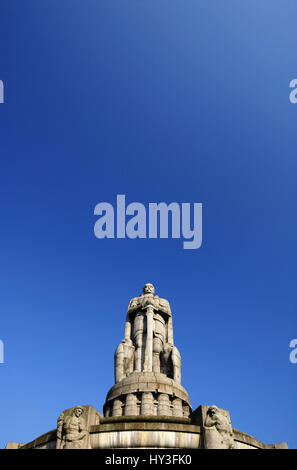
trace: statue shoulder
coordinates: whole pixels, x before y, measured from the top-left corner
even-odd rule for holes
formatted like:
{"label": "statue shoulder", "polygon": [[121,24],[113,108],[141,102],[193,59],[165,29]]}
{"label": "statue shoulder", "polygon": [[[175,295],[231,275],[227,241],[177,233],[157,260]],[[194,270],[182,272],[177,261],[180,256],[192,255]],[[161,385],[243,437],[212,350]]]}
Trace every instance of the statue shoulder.
{"label": "statue shoulder", "polygon": [[161,298],[158,297],[158,299],[160,310],[164,311],[165,312],[169,315],[171,315],[171,311],[169,301],[167,299]]}
{"label": "statue shoulder", "polygon": [[138,297],[134,297],[136,298],[132,298],[129,303],[128,308],[128,312],[131,311],[132,311],[138,307],[139,307],[140,303],[140,298]]}
{"label": "statue shoulder", "polygon": [[60,424],[61,426],[64,420],[64,410],[59,416],[57,422],[58,427]]}

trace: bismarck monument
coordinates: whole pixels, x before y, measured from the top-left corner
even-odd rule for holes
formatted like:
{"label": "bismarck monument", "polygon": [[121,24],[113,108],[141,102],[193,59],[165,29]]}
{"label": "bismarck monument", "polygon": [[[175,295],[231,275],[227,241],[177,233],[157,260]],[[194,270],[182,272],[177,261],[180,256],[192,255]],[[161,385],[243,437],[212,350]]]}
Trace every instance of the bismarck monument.
{"label": "bismarck monument", "polygon": [[124,338],[116,349],[114,361],[115,383],[109,391],[103,408],[104,418],[93,406],[78,406],[63,411],[58,417],[57,428],[39,437],[27,444],[11,442],[7,444],[7,448],[22,449],[36,448],[47,449],[118,449],[122,448],[225,449],[262,449],[287,448],[286,443],[266,445],[246,433],[232,428],[229,411],[213,406],[202,405],[192,412],[188,394],[181,384],[181,359],[179,351],[174,345],[171,309],[168,300],[156,296],[153,284],[146,284],[143,289],[143,294],[132,299],[129,304],[127,313]]}

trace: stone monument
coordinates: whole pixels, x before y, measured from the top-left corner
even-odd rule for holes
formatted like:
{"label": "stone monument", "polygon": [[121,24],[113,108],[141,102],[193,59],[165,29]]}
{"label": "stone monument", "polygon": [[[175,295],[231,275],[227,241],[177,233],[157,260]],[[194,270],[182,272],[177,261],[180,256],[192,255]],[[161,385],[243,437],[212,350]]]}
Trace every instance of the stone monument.
{"label": "stone monument", "polygon": [[180,384],[181,378],[181,358],[178,349],[174,346],[173,337],[172,317],[169,302],[155,295],[155,290],[153,284],[146,284],[143,289],[143,294],[131,300],[129,304],[127,313],[124,338],[117,348],[115,354],[114,366],[115,370],[115,384],[108,393],[104,409],[104,416],[108,417],[115,416],[137,416],[141,415],[189,417],[191,409],[188,394]]}
{"label": "stone monument", "polygon": [[56,428],[26,444],[13,442],[9,442],[5,448],[12,449],[45,448],[43,449],[107,449],[130,448],[213,449],[262,449],[287,448],[286,443],[266,445],[249,435],[232,427],[229,411],[215,406],[202,405],[192,412],[188,394],[181,384],[181,356],[173,341],[173,332],[172,315],[169,303],[166,299],[157,296],[153,285],[148,283],[144,286],[142,294],[130,300],[126,317],[124,338],[115,350],[114,363],[115,383],[108,392],[103,409],[104,417],[91,405],[78,406],[65,410],[59,415]]}

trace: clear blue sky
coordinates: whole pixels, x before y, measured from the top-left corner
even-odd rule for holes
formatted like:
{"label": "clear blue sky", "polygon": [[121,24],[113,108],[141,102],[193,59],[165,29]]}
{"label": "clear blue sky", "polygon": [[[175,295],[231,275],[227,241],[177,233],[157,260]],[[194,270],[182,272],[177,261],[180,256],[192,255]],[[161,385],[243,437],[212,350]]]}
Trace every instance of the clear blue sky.
{"label": "clear blue sky", "polygon": [[[193,409],[202,404],[216,405],[230,410],[233,426],[267,443],[286,440],[290,447],[297,447],[296,415],[297,367],[289,362],[289,341],[297,336],[296,307],[297,106],[289,103],[289,82],[297,76],[297,3],[293,0],[50,0],[2,0],[0,22],[0,77],[5,87],[5,103],[0,105],[1,159],[0,183],[1,201],[1,260],[0,337],[5,343],[5,363],[0,365],[0,448],[10,441],[27,442],[54,427],[61,410],[79,404],[91,404],[101,412],[107,392],[113,384],[113,352],[123,337],[126,309],[130,298],[140,293],[144,282],[154,282],[158,294],[171,301],[175,342],[182,355],[182,383],[189,393]],[[93,234],[95,205],[102,201],[114,203],[117,194],[126,194],[128,202],[203,202],[203,244],[199,250],[183,250],[181,240],[97,240]]]}

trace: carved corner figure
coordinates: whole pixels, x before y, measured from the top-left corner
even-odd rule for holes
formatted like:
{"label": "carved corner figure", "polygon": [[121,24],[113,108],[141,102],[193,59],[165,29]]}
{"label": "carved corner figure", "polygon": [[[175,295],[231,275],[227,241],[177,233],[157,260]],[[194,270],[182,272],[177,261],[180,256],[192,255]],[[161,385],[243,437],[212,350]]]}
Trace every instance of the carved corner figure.
{"label": "carved corner figure", "polygon": [[225,413],[216,406],[212,406],[208,408],[204,425],[205,447],[208,449],[235,449],[235,444],[233,436],[233,432],[231,423],[229,413]]}
{"label": "carved corner figure", "polygon": [[87,430],[86,421],[84,417],[84,408],[80,406],[76,406],[68,416],[65,416],[65,412],[61,413],[58,419],[57,424],[57,442],[56,449],[78,449],[85,448],[85,442],[87,435]]}
{"label": "carved corner figure", "polygon": [[133,372],[148,372],[163,373],[169,377],[173,378],[176,382],[180,383],[181,377],[181,361],[179,352],[173,343],[173,338],[172,317],[169,303],[166,299],[160,298],[155,294],[155,290],[153,285],[149,283],[143,287],[143,294],[132,299],[129,304],[127,313],[125,329],[125,336],[122,342],[118,347],[115,353],[115,383],[119,382]]}

